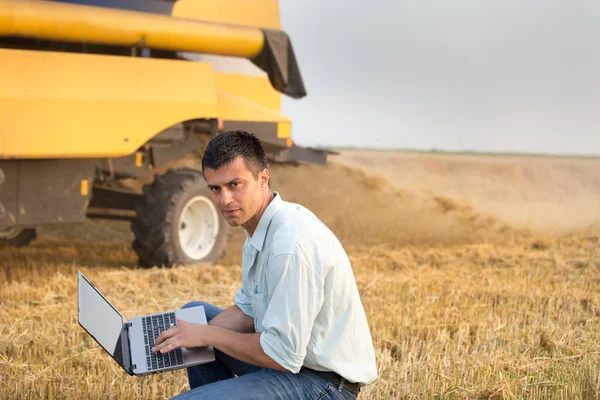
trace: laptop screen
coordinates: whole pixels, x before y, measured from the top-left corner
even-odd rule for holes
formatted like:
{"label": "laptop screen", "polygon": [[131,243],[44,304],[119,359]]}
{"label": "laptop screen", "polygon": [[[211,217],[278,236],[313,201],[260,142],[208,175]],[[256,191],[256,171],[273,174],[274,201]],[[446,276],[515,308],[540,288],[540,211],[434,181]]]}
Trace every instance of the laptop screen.
{"label": "laptop screen", "polygon": [[112,306],[80,272],[78,272],[78,290],[79,322],[82,326],[117,362],[123,366],[123,359],[121,339],[121,332],[123,328],[125,320],[121,314]]}

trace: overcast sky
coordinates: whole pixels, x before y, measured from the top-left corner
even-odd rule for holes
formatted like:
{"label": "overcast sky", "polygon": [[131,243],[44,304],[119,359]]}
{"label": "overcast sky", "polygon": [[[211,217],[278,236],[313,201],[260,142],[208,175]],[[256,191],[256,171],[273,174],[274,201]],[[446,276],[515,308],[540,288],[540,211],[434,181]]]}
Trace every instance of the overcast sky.
{"label": "overcast sky", "polygon": [[540,153],[600,154],[600,4],[591,0],[371,0],[280,0],[283,28],[291,37],[308,93],[303,100],[284,99],[284,112],[294,120],[293,137],[301,145],[322,145],[424,149],[531,152]]}

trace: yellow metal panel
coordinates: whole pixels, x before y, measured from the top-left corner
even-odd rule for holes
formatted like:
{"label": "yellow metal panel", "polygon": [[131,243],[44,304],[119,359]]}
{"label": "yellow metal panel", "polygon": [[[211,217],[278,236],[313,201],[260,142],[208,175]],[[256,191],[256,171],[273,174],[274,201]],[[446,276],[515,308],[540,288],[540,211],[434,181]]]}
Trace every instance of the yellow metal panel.
{"label": "yellow metal panel", "polygon": [[291,123],[289,122],[280,122],[279,124],[278,122],[277,137],[280,138],[290,138],[291,136]]}
{"label": "yellow metal panel", "polygon": [[81,180],[80,188],[80,192],[82,196],[87,196],[89,192],[89,184],[88,180]]}
{"label": "yellow metal panel", "polygon": [[115,157],[133,153],[153,136],[172,125],[190,119],[217,117],[217,102],[213,71],[209,64],[168,60],[0,49],[0,64],[3,70],[0,79],[0,158],[28,158]]}
{"label": "yellow metal panel", "polygon": [[246,121],[269,122],[285,122],[291,120],[279,112],[250,101],[244,98],[222,90],[218,90],[217,93],[219,117],[227,121]]}
{"label": "yellow metal panel", "polygon": [[223,73],[215,73],[215,83],[217,87],[218,108],[219,116],[222,120],[233,121],[290,122],[289,118],[281,114],[281,94],[272,87],[267,77],[257,76],[251,76]]}
{"label": "yellow metal panel", "polygon": [[281,93],[275,90],[266,76],[252,76],[224,73],[215,73],[215,83],[217,88],[239,97],[241,97],[249,101],[260,105],[275,111],[280,111],[281,107]]}
{"label": "yellow metal panel", "polygon": [[233,24],[248,25],[271,29],[280,29],[280,20],[278,0],[242,0],[179,0],[175,3],[172,16],[189,18]]}
{"label": "yellow metal panel", "polygon": [[[145,47],[179,51],[195,52],[251,58],[259,54],[263,46],[264,38],[262,31],[256,27],[227,25],[220,23],[198,21],[161,15],[100,7],[35,0],[0,0],[0,36],[20,36],[46,39]],[[262,12],[255,9],[254,14]],[[242,10],[250,7],[238,7]]]}

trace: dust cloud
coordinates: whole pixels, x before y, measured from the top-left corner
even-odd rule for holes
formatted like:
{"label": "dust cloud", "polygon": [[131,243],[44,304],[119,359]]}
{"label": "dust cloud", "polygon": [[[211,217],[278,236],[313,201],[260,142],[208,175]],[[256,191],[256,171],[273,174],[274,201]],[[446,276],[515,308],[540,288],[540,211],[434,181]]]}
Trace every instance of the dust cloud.
{"label": "dust cloud", "polygon": [[441,196],[450,199],[460,205],[475,210],[478,214],[492,217],[515,229],[529,231],[534,234],[551,235],[574,233],[597,227],[600,223],[600,158],[586,158],[474,155],[355,151],[345,153],[336,160],[369,173],[385,176],[388,182],[396,188],[431,197]]}
{"label": "dust cloud", "polygon": [[[284,200],[301,204],[315,213],[338,237],[345,247],[382,247],[423,246],[511,241],[518,237],[535,235],[548,236],[599,230],[600,224],[600,159],[572,159],[548,157],[509,157],[361,151],[353,151],[330,157],[327,166],[270,164],[271,189],[279,192]],[[129,242],[133,239],[127,222],[87,221],[83,226],[43,228],[41,233],[61,237],[94,238]],[[235,228],[227,252],[233,263],[237,262],[245,236],[241,228]],[[192,157],[173,167],[199,167],[197,160]]]}
{"label": "dust cloud", "polygon": [[280,192],[284,200],[301,204],[313,211],[340,239],[345,246],[366,246],[389,245],[396,246],[465,243],[506,239],[514,236],[515,232],[506,225],[495,218],[479,215],[471,207],[465,206],[444,195],[425,195],[409,188],[400,189],[389,183],[387,179],[379,175],[371,175],[358,168],[333,162],[326,166],[300,166],[276,165],[271,167],[272,189]]}
{"label": "dust cloud", "polygon": [[345,245],[359,246],[388,245],[395,246],[470,243],[511,240],[518,236],[540,235],[551,236],[597,230],[600,225],[600,159],[510,156],[436,154],[364,151],[348,151],[339,156],[332,156],[327,166],[303,166],[271,165],[272,188],[279,191],[285,200],[299,203],[309,208],[334,231]]}

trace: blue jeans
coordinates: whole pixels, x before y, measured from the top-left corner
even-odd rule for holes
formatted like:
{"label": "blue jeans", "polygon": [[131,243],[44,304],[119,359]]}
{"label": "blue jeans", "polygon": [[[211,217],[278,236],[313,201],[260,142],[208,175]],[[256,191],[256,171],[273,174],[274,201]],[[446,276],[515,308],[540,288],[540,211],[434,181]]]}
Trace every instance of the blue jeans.
{"label": "blue jeans", "polygon": [[[225,400],[248,399],[266,400],[273,399],[313,399],[318,400],[327,399],[352,400],[356,399],[356,395],[344,389],[339,391],[337,386],[331,382],[319,376],[303,370],[297,374],[260,367],[240,361],[220,351],[215,349],[216,360],[210,363],[196,366],[187,369],[190,386],[191,390],[174,397],[178,400],[206,399]],[[196,301],[185,304],[183,308],[202,305],[205,309],[207,318],[209,321],[223,310],[209,303]]]}

